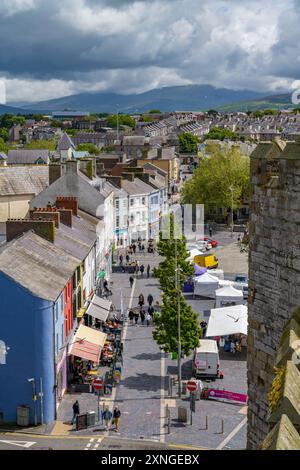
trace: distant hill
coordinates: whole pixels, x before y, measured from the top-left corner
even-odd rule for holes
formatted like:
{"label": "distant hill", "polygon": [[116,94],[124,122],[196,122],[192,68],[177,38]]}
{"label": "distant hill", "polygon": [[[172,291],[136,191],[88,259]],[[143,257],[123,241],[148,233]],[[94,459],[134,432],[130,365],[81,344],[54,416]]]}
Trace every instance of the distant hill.
{"label": "distant hill", "polygon": [[0,115],[9,114],[32,114],[35,112],[30,109],[25,109],[17,107],[9,106],[0,104]]}
{"label": "distant hill", "polygon": [[139,94],[122,95],[108,92],[88,93],[83,93],[26,105],[23,109],[33,108],[38,112],[44,113],[61,110],[73,110],[95,112],[99,113],[103,112],[116,113],[116,111],[129,113],[144,112],[154,109],[158,109],[162,111],[189,110],[193,111],[206,110],[234,103],[238,103],[262,98],[265,94],[247,90],[241,90],[219,89],[209,85],[191,85],[189,86],[182,86],[166,87],[152,90]]}
{"label": "distant hill", "polygon": [[278,95],[266,96],[259,99],[250,100],[227,104],[218,107],[217,110],[221,112],[232,112],[239,111],[244,112],[251,111],[251,112],[259,110],[273,109],[277,110],[296,107],[291,103],[291,94],[280,94]]}

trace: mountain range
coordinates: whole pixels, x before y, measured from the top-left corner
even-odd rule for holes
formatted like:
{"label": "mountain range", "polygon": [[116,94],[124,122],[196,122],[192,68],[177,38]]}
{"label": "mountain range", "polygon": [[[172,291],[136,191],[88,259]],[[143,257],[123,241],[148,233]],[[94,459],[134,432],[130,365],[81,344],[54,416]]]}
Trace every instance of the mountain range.
{"label": "mountain range", "polygon": [[211,109],[218,109],[228,111],[263,109],[267,107],[272,107],[276,108],[287,107],[290,102],[290,95],[276,95],[268,97],[266,93],[257,92],[249,90],[234,90],[214,87],[209,85],[190,85],[186,86],[176,86],[150,90],[145,93],[124,95],[111,92],[104,92],[82,93],[34,103],[24,104],[15,109],[10,106],[5,107],[0,105],[0,115],[5,112],[24,113],[28,114],[33,112],[48,113],[55,111],[67,110],[88,111],[92,113],[112,113],[121,112],[134,114],[148,111],[152,109],[158,109],[162,111],[203,111]]}

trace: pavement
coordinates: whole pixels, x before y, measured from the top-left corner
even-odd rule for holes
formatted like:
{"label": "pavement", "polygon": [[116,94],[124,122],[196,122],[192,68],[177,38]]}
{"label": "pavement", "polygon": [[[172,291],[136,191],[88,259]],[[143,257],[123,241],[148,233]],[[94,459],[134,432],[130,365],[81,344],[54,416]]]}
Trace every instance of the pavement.
{"label": "pavement", "polygon": [[[197,401],[192,425],[179,423],[177,419],[177,406],[190,407],[186,396],[178,398],[174,389],[172,398],[168,393],[166,375],[177,376],[177,361],[173,361],[159,349],[152,336],[153,326],[140,325],[140,320],[138,326],[131,326],[126,322],[123,333],[124,351],[121,383],[114,390],[112,396],[101,400],[101,405],[104,401],[112,408],[114,404],[118,405],[121,411],[120,435],[112,429],[106,433],[100,422],[87,430],[78,432],[72,429],[70,422],[72,415],[72,405],[75,399],[79,400],[81,411],[97,411],[98,397],[92,394],[65,394],[58,412],[58,419],[51,431],[44,430],[47,434],[43,435],[35,433],[29,434],[13,433],[0,435],[0,449],[5,448],[27,449],[18,445],[2,441],[16,441],[35,442],[27,446],[32,449],[48,446],[55,449],[79,449],[94,450],[103,448],[122,449],[145,449],[167,448],[190,449],[246,449],[246,407],[225,403],[206,400]],[[160,299],[160,292],[157,279],[138,276],[131,290],[128,273],[113,273],[112,278],[113,302],[117,309],[121,309],[121,302],[124,309],[137,306],[138,296],[142,292],[146,298],[151,291],[155,301]],[[212,235],[221,245],[214,251],[220,261],[220,266],[229,277],[237,273],[247,273],[247,260],[245,255],[240,253],[236,240],[233,241],[229,233],[221,233]],[[224,373],[224,379],[215,381],[213,386],[240,393],[247,393],[246,364],[246,357],[226,355],[220,357],[221,369]],[[199,314],[199,320],[203,319],[205,311],[213,307],[214,301],[186,299]],[[159,256],[150,254],[137,255],[137,259],[147,267],[148,262],[152,267],[159,262]],[[191,378],[191,356],[183,360],[182,371],[183,379]],[[168,435],[166,412],[167,403],[171,414],[171,427]],[[206,430],[206,417],[209,426]]]}

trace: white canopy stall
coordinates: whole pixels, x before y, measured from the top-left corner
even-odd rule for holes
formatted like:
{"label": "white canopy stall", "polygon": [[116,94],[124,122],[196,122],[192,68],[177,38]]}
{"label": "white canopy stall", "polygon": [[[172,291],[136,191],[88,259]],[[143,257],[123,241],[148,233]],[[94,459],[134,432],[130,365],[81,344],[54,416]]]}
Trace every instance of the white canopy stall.
{"label": "white canopy stall", "polygon": [[206,337],[225,336],[229,335],[240,334],[247,335],[248,317],[248,311],[247,306],[243,305],[236,305],[229,307],[212,309],[210,315],[206,333]]}
{"label": "white canopy stall", "polygon": [[240,305],[244,304],[243,292],[240,290],[235,289],[232,285],[228,285],[217,290],[215,294],[216,296],[216,308],[224,307],[234,305]]}
{"label": "white canopy stall", "polygon": [[215,298],[215,293],[216,291],[219,287],[219,279],[216,277],[212,276],[207,272],[202,275],[194,278],[194,295],[209,298]]}

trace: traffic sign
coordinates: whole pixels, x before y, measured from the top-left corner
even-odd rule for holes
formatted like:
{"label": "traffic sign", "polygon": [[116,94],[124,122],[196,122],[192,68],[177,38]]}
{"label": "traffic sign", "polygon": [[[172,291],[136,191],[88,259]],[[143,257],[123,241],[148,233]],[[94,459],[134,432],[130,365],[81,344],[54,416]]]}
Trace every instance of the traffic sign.
{"label": "traffic sign", "polygon": [[188,381],[187,383],[187,387],[188,391],[193,392],[197,390],[197,383],[194,381]]}
{"label": "traffic sign", "polygon": [[93,382],[93,386],[95,390],[102,390],[103,388],[103,380],[101,379],[95,379]]}

